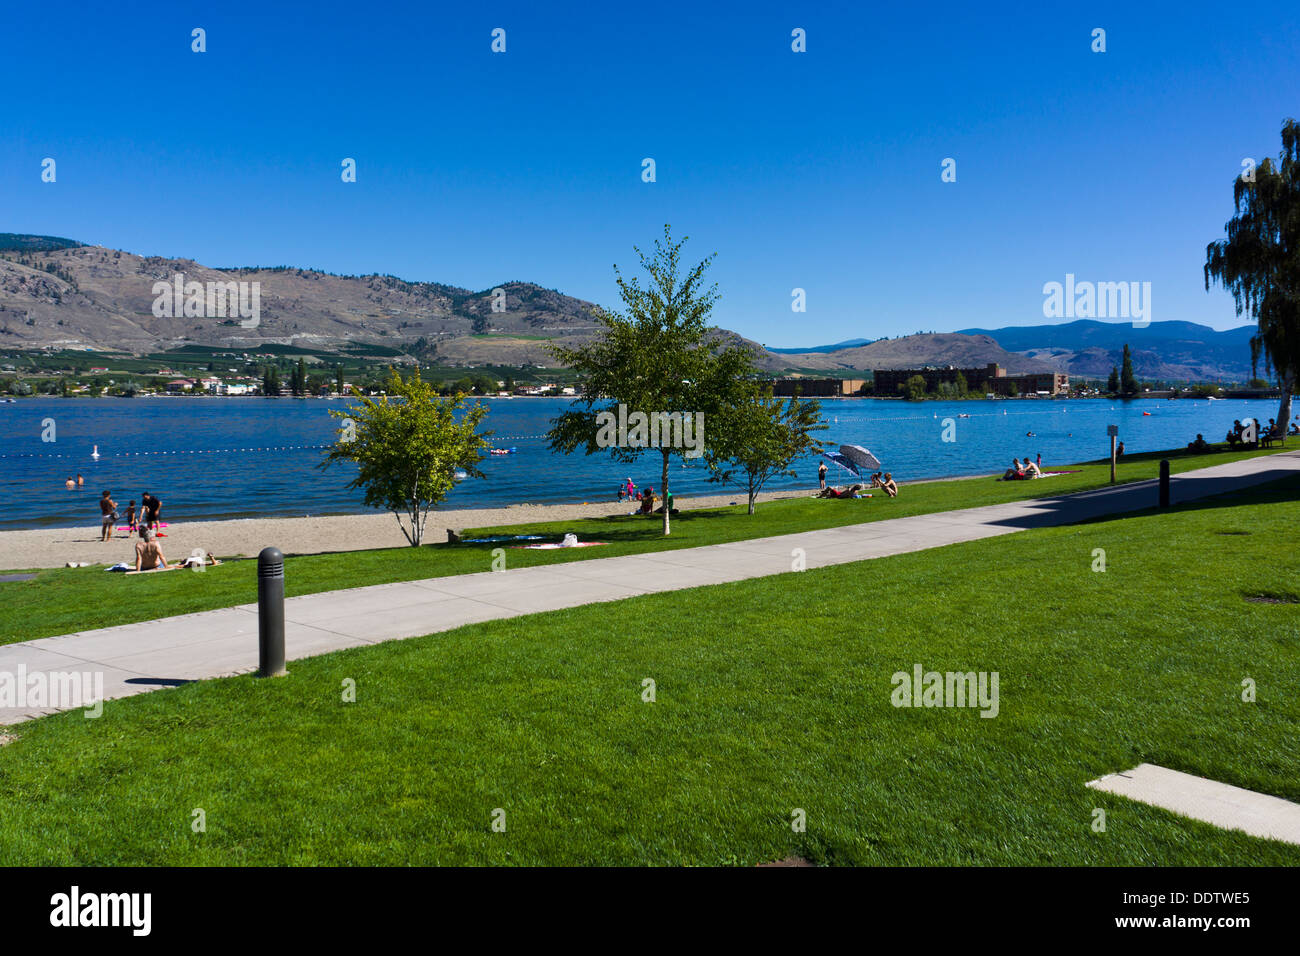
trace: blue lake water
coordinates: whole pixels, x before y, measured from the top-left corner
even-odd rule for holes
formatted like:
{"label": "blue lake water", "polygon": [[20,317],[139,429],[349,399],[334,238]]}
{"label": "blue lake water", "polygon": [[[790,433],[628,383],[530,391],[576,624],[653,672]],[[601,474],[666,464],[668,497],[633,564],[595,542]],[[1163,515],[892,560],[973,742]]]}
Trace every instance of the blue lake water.
{"label": "blue lake water", "polygon": [[[0,405],[0,482],[6,506],[0,514],[0,529],[98,524],[97,497],[108,488],[122,508],[148,490],[163,501],[163,520],[197,520],[368,512],[359,493],[346,488],[354,473],[346,467],[317,468],[325,445],[334,439],[336,425],[327,410],[347,407],[342,401],[172,398],[75,400],[36,398]],[[825,440],[867,446],[903,484],[909,480],[1002,471],[1014,457],[1042,455],[1044,467],[1107,456],[1106,424],[1115,423],[1130,453],[1183,446],[1199,432],[1218,442],[1235,419],[1276,416],[1276,400],[1076,401],[1021,400],[907,403],[894,400],[848,399],[824,402]],[[442,506],[445,510],[526,502],[576,502],[613,500],[618,484],[629,474],[638,486],[660,485],[659,456],[651,451],[634,465],[618,464],[605,455],[554,455],[543,437],[550,419],[568,406],[568,399],[492,399],[483,426],[494,431],[497,446],[518,448],[518,454],[490,457],[480,465],[488,479],[463,481]],[[725,493],[699,461],[685,467],[673,462],[672,490],[679,495]],[[774,478],[767,490],[816,487],[816,458],[797,464],[798,479]],[[80,473],[86,481],[82,490],[66,491],[63,481]],[[942,441],[946,417],[955,419],[955,442]],[[53,419],[56,441],[42,442],[43,421]],[[832,466],[830,479],[840,484],[849,478]]]}

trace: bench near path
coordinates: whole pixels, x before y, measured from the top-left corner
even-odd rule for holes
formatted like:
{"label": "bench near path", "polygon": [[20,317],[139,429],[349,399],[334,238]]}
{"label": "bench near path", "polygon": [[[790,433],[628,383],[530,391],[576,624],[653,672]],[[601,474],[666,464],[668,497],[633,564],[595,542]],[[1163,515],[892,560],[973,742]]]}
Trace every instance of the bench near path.
{"label": "bench near path", "polygon": [[[794,549],[802,549],[807,569],[895,555],[1036,528],[1069,524],[1149,508],[1157,504],[1157,482],[1152,480],[1073,494],[691,548],[346,589],[286,599],[286,656],[289,661],[340,650],[448,630],[462,625],[656,593],[791,572]],[[255,671],[258,654],[257,605],[252,604],[46,638],[0,646],[0,674],[92,674],[102,682],[102,698],[110,700],[197,680]],[[1170,502],[1177,504],[1300,474],[1300,451],[1226,463],[1173,476]],[[0,707],[0,725],[11,724],[66,708]]]}

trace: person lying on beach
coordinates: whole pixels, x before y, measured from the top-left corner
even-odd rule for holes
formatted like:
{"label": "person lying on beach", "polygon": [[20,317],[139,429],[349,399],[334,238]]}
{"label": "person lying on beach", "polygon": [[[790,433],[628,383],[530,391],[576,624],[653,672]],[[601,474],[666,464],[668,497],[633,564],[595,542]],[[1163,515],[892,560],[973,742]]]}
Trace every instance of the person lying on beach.
{"label": "person lying on beach", "polygon": [[208,565],[217,566],[223,563],[218,559],[209,551],[203,559],[194,556],[188,557],[179,563],[179,567],[186,568],[191,568],[197,566],[201,563]]}
{"label": "person lying on beach", "polygon": [[167,565],[165,557],[155,538],[153,531],[144,526],[140,530],[140,540],[136,545],[136,556],[135,571],[145,571],[157,569],[165,569]]}
{"label": "person lying on beach", "polygon": [[892,473],[885,473],[881,488],[892,498],[897,497],[898,493],[898,486],[892,477]]}
{"label": "person lying on beach", "polygon": [[841,490],[833,487],[829,487],[819,492],[815,497],[837,499],[860,497],[860,493],[864,487],[862,484],[858,483]]}

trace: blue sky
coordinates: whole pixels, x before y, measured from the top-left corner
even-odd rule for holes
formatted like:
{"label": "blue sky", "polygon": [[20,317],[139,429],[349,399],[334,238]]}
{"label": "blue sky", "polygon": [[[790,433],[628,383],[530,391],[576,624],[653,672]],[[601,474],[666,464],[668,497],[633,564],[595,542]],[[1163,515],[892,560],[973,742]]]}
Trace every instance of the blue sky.
{"label": "blue sky", "polygon": [[[713,320],[771,346],[796,346],[935,330],[1042,323],[1043,284],[1073,273],[1081,280],[1151,282],[1153,320],[1183,319],[1225,328],[1240,324],[1226,293],[1203,291],[1204,244],[1222,236],[1242,158],[1277,154],[1282,118],[1300,114],[1300,6],[1281,3],[1236,10],[1216,4],[1054,3],[970,7],[844,4],[470,4],[311,3],[299,5],[223,3],[10,4],[0,36],[9,92],[0,122],[0,230],[60,235],[146,254],[190,257],[209,265],[287,264],[347,273],[381,272],[481,289],[518,278],[615,306],[612,264],[633,265],[632,244],[648,245],[666,222],[691,237],[690,254],[718,253],[713,275],[723,293]],[[57,183],[40,182],[42,158],[57,159]],[[207,30],[207,53],[191,53],[191,28]],[[340,181],[342,158],[357,159],[357,183]],[[807,53],[791,52],[791,29],[807,30]],[[940,182],[943,158],[957,159],[957,182]],[[506,29],[506,53],[490,52],[492,28]],[[791,313],[792,288],[806,289],[807,312]],[[656,159],[657,182],[641,182],[642,158]],[[1106,53],[1090,51],[1093,28],[1106,29]]]}

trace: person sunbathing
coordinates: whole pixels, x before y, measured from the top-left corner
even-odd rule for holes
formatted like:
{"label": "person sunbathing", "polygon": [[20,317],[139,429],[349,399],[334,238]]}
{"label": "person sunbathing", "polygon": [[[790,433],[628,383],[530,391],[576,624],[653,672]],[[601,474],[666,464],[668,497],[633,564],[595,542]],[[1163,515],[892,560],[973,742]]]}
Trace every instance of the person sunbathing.
{"label": "person sunbathing", "polygon": [[1005,472],[1002,480],[1016,480],[1026,478],[1024,469],[1018,458],[1013,458],[1012,466]]}
{"label": "person sunbathing", "polygon": [[147,571],[167,568],[167,562],[152,530],[143,526],[140,530],[140,540],[136,545],[136,554],[135,571]]}
{"label": "person sunbathing", "polygon": [[892,477],[892,473],[885,473],[883,477],[884,478],[881,487],[888,495],[891,499],[898,496],[898,486]]}
{"label": "person sunbathing", "polygon": [[838,489],[834,487],[829,487],[820,491],[815,497],[821,498],[838,499],[858,497],[864,486],[861,484],[854,484],[844,489]]}
{"label": "person sunbathing", "polygon": [[1030,460],[1027,455],[1024,465],[1024,476],[1028,478],[1038,478],[1042,477],[1042,473],[1041,469],[1035,462]]}

